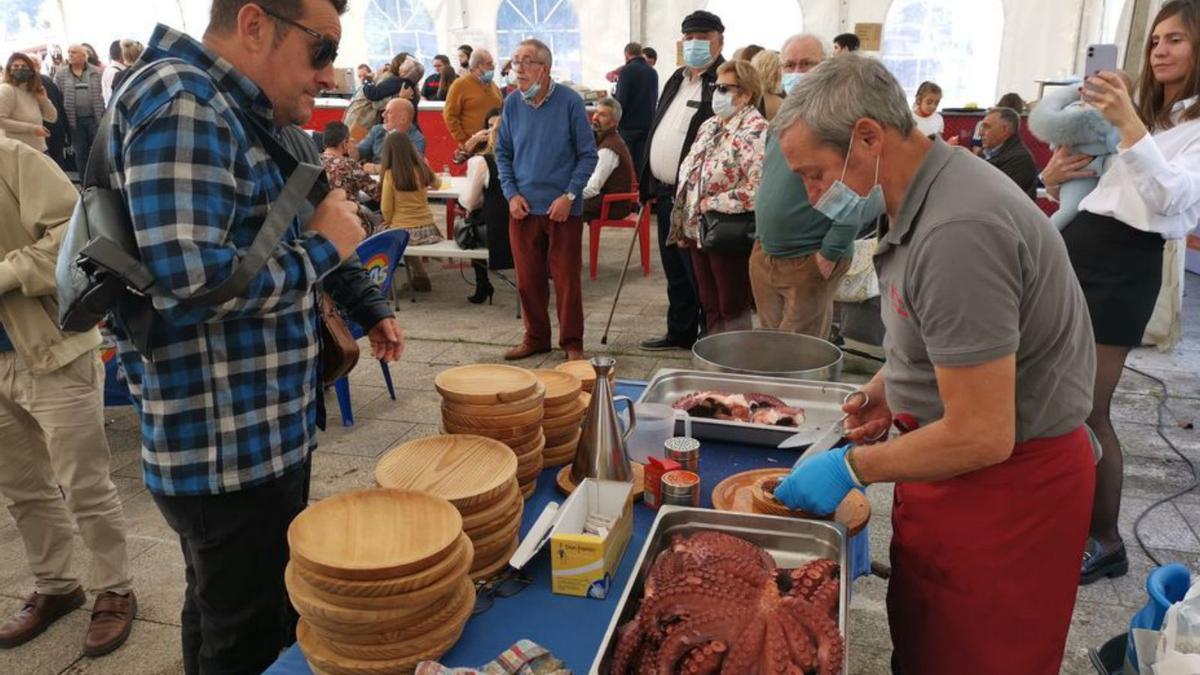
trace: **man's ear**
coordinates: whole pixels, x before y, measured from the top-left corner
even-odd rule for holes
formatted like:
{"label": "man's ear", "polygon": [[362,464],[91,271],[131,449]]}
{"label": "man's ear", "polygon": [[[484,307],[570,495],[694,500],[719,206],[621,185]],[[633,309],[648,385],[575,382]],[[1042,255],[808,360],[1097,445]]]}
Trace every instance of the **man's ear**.
{"label": "man's ear", "polygon": [[255,54],[264,53],[273,47],[280,27],[276,21],[262,10],[257,4],[247,3],[238,13],[236,25],[236,31],[240,42],[248,52]]}

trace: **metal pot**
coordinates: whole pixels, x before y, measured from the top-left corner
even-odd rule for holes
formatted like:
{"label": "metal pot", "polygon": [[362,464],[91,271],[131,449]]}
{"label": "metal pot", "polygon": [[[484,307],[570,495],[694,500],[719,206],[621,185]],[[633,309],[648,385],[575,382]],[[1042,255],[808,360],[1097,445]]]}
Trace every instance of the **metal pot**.
{"label": "metal pot", "polygon": [[692,361],[694,367],[701,370],[781,377],[810,380],[835,381],[839,378],[843,361],[842,351],[830,342],[809,336],[783,331],[760,330],[726,332],[706,337],[694,343]]}

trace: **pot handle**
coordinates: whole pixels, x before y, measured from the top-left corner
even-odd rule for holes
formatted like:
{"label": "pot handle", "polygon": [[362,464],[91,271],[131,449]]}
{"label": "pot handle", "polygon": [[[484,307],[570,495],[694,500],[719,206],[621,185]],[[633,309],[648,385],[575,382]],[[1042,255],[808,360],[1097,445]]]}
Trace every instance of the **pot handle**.
{"label": "pot handle", "polygon": [[635,428],[637,421],[634,402],[629,396],[619,395],[613,397],[614,405],[618,400],[623,400],[627,402],[627,410],[629,419],[629,423],[626,429],[622,435],[622,441],[627,442],[628,438]]}

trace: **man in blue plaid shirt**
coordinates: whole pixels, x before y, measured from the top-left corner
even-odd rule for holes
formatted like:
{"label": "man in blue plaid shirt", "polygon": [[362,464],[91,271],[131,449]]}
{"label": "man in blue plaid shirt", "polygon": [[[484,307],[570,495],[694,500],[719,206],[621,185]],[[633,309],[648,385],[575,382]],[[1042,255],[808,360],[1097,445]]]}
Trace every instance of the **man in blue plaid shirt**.
{"label": "man in blue plaid shirt", "polygon": [[[286,176],[265,151],[251,124],[273,131],[309,120],[317,93],[334,87],[333,70],[346,0],[213,0],[210,21],[202,42],[160,25],[116,100],[110,144],[114,183],[126,195],[141,255],[163,292],[153,298],[157,313],[148,354],[122,340],[121,357],[140,407],[145,481],[169,525],[179,534],[187,568],[187,591],[182,617],[184,662],[186,673],[260,673],[289,641],[283,570],[288,558],[286,529],[306,499],[309,454],[316,446],[316,426],[321,389],[315,286],[343,272],[345,258],[361,271],[353,252],[363,235],[355,205],[340,189],[331,192],[304,225],[297,218],[240,297],[212,307],[186,308],[178,301],[215,287],[234,270],[284,186]],[[403,349],[403,338],[388,305],[376,296],[350,315],[367,327],[376,357],[395,360]]]}

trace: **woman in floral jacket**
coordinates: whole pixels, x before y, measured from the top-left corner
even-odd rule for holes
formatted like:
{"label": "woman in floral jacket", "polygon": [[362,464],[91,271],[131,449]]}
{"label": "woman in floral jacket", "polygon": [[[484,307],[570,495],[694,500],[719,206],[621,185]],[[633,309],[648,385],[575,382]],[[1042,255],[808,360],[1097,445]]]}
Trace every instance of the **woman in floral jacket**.
{"label": "woman in floral jacket", "polygon": [[734,60],[720,66],[712,101],[715,115],[703,123],[689,152],[681,165],[669,243],[690,248],[700,301],[705,313],[707,334],[751,328],[751,290],[748,271],[750,247],[744,252],[706,249],[701,245],[699,231],[702,214],[712,212],[728,214],[752,213],[761,176],[768,122],[757,109],[762,93],[758,74],[748,62]]}

